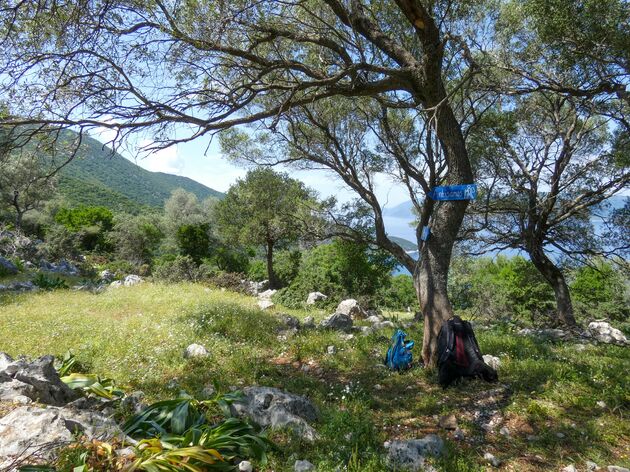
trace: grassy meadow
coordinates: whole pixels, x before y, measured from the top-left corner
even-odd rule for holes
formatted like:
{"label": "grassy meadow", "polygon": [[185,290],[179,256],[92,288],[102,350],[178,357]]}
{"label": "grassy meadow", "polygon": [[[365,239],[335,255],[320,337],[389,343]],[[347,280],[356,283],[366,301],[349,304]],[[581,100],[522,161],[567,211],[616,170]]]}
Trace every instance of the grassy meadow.
{"label": "grassy meadow", "polygon": [[[630,467],[630,349],[616,346],[583,345],[572,342],[553,343],[516,335],[507,328],[478,329],[477,336],[483,352],[501,357],[500,384],[492,385],[477,381],[463,383],[444,391],[437,384],[434,374],[417,367],[401,375],[389,372],[380,364],[392,333],[389,329],[366,337],[356,334],[350,340],[344,333],[309,330],[278,338],[283,327],[277,313],[289,313],[301,319],[310,315],[320,320],[328,313],[321,311],[288,310],[278,306],[270,312],[260,312],[253,298],[192,283],[165,285],[147,283],[107,291],[99,294],[67,290],[21,295],[0,300],[0,350],[15,356],[61,355],[72,349],[83,371],[114,378],[125,391],[142,390],[150,400],[169,398],[183,390],[200,397],[205,387],[215,384],[222,390],[255,384],[279,387],[309,397],[321,408],[322,420],[314,425],[322,439],[311,445],[282,432],[270,433],[276,445],[264,470],[291,471],[296,459],[308,459],[322,471],[384,471],[384,441],[401,438],[417,438],[433,432],[446,439],[448,454],[435,463],[439,471],[474,471],[491,469],[482,456],[489,451],[502,461],[500,470],[527,471],[558,470],[571,463],[583,471],[588,459],[604,467],[610,464]],[[438,426],[438,417],[452,413],[456,416],[465,439],[458,439]],[[479,411],[493,411],[503,419],[493,432],[486,432],[478,422]],[[190,343],[203,344],[211,354],[208,358],[185,360],[181,353]],[[407,330],[411,339],[421,342],[422,327],[420,323]],[[328,345],[337,348],[336,354],[327,354]]]}

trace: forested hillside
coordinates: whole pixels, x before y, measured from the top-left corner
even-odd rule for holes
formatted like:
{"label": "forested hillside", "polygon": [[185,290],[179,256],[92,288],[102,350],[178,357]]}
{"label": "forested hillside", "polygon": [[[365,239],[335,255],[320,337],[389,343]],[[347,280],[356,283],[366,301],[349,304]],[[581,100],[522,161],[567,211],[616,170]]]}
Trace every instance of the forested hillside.
{"label": "forested hillside", "polygon": [[77,157],[62,170],[59,187],[60,192],[73,205],[96,205],[105,206],[113,210],[137,213],[144,208],[161,208],[174,189],[181,188],[196,195],[201,200],[210,197],[220,198],[223,194],[186,177],[148,171],[131,162],[93,138],[85,137],[82,149]]}

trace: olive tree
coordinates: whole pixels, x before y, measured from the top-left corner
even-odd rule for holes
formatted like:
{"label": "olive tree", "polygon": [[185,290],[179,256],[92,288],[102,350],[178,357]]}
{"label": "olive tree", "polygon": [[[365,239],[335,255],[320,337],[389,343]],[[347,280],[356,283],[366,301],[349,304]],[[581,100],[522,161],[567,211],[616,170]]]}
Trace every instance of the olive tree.
{"label": "olive tree", "polygon": [[273,267],[274,248],[278,245],[294,242],[307,231],[304,225],[314,201],[313,194],[300,181],[290,178],[287,174],[276,172],[269,168],[258,168],[248,172],[244,179],[231,186],[226,195],[215,207],[215,216],[218,230],[223,239],[245,245],[258,245],[264,247],[266,257],[267,271],[270,288],[278,288],[278,282]]}
{"label": "olive tree", "polygon": [[591,256],[616,254],[619,241],[609,240],[596,232],[591,219],[603,210],[606,200],[630,185],[630,157],[628,153],[628,133],[610,128],[610,121],[594,114],[585,103],[549,92],[539,92],[534,95],[504,103],[505,111],[498,107],[484,118],[485,124],[476,131],[476,150],[481,159],[479,172],[482,177],[482,196],[473,206],[465,234],[475,236],[474,253],[512,248],[524,251],[555,293],[558,322],[568,326],[576,325],[569,287],[557,260],[567,258],[585,262]]}

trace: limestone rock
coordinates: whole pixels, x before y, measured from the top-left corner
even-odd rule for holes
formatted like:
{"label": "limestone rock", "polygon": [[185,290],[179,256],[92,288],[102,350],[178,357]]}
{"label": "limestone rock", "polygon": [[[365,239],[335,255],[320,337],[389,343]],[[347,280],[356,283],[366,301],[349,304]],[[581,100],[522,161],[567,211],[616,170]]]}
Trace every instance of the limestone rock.
{"label": "limestone rock", "polygon": [[312,442],[317,439],[318,434],[309,423],[315,421],[320,417],[317,409],[307,398],[274,388],[268,387],[246,387],[243,391],[244,397],[230,405],[233,416],[246,417],[263,427],[290,429],[306,441]]}
{"label": "limestone rock", "polygon": [[352,319],[364,319],[368,317],[366,312],[359,304],[357,300],[353,299],[347,299],[341,302],[340,302],[336,309],[335,313],[349,316]]}
{"label": "limestone rock", "polygon": [[315,328],[315,321],[314,317],[310,316],[308,316],[303,320],[302,324],[302,328],[305,329],[311,329]]}
{"label": "limestone rock", "polygon": [[614,465],[610,465],[607,467],[607,471],[610,472],[630,472],[630,469],[623,467]]}
{"label": "limestone rock", "polygon": [[4,371],[9,365],[13,363],[13,358],[7,354],[3,352],[0,352],[0,372]]}
{"label": "limestone rock", "polygon": [[442,454],[444,446],[442,439],[435,435],[431,434],[421,439],[394,441],[385,444],[388,450],[387,458],[387,462],[390,467],[396,470],[413,471],[411,472],[435,470],[425,462],[428,456],[438,456]]}
{"label": "limestone rock", "polygon": [[[37,397],[35,390],[33,386],[12,378],[6,374],[0,373],[0,400],[9,401],[16,401],[22,403],[30,403],[32,399]],[[27,401],[23,398],[29,399]]]}
{"label": "limestone rock", "polygon": [[392,329],[396,328],[393,322],[388,320],[384,320],[374,324],[373,327],[374,330]]}
{"label": "limestone rock", "polygon": [[439,427],[448,430],[454,430],[457,428],[458,424],[457,419],[454,414],[450,414],[450,415],[441,416],[439,420]]}
{"label": "limestone rock", "polygon": [[297,460],[294,465],[294,472],[306,472],[315,471],[316,469],[314,465],[310,462],[306,460]]}
{"label": "limestone rock", "polygon": [[238,465],[238,470],[242,472],[252,472],[253,470],[253,466],[252,466],[251,462],[244,460],[245,461],[241,461]]}
{"label": "limestone rock", "polygon": [[328,296],[320,292],[310,292],[307,298],[306,304],[309,305],[313,305],[317,303],[319,301],[325,300],[329,297]]}
{"label": "limestone rock", "polygon": [[565,339],[568,335],[568,333],[560,329],[542,329],[522,328],[517,333],[522,336],[531,336],[540,337],[553,340],[558,340]]}
{"label": "limestone rock", "polygon": [[207,357],[209,354],[205,347],[199,344],[190,344],[185,350],[183,354],[184,358],[192,358]]}
{"label": "limestone rock", "polygon": [[0,257],[0,275],[16,275],[19,271],[17,267],[17,266],[7,259],[3,257]]}
{"label": "limestone rock", "polygon": [[483,359],[486,364],[491,367],[495,370],[498,370],[501,364],[501,360],[498,357],[486,354],[487,355],[483,355]]}
{"label": "limestone rock", "polygon": [[561,469],[561,472],[577,472],[577,470],[573,464],[571,464]]}
{"label": "limestone rock", "polygon": [[121,401],[121,406],[122,408],[132,412],[133,414],[137,414],[141,412],[146,406],[143,400],[145,396],[144,392],[140,391],[135,391],[125,396]]}
{"label": "limestone rock", "polygon": [[77,398],[78,394],[71,389],[62,382],[54,366],[54,357],[49,355],[40,358],[30,363],[23,361],[18,361],[11,364],[5,369],[5,373],[14,379],[23,383],[31,385],[33,388],[32,399],[49,405],[62,406]]}
{"label": "limestone rock", "polygon": [[267,299],[259,299],[257,303],[259,308],[262,310],[266,310],[271,308],[275,306],[275,305],[271,300]]}
{"label": "limestone rock", "polygon": [[113,420],[97,412],[76,411],[66,408],[23,406],[14,410],[0,419],[0,466],[20,457],[24,458],[32,456],[42,459],[51,459],[56,449],[70,443],[74,438],[74,433],[81,432],[89,438],[108,439],[121,434],[120,430]]}
{"label": "limestone rock", "polygon": [[265,291],[258,294],[258,298],[261,300],[271,300],[271,299],[277,292],[277,290],[273,290],[269,289]]}
{"label": "limestone rock", "polygon": [[107,269],[106,269],[102,271],[101,271],[99,275],[101,280],[107,283],[109,283],[113,281],[115,277],[115,274],[111,271]]}
{"label": "limestone rock", "polygon": [[336,330],[347,331],[351,329],[353,325],[352,319],[349,315],[345,314],[336,313],[331,315],[320,323],[320,326],[325,329],[331,329]]}
{"label": "limestone rock", "polygon": [[300,323],[299,319],[293,316],[286,314],[282,314],[281,313],[280,318],[282,322],[287,328],[294,329],[299,329],[300,327]]}
{"label": "limestone rock", "polygon": [[129,275],[128,275],[124,278],[123,285],[127,287],[136,285],[144,281],[143,280],[139,275],[131,274]]}
{"label": "limestone rock", "polygon": [[588,326],[588,333],[600,342],[612,344],[628,344],[628,341],[623,333],[606,322],[591,322]]}
{"label": "limestone rock", "polygon": [[484,452],[484,460],[490,464],[494,467],[498,467],[501,463],[501,461],[492,454],[490,452],[486,452],[485,454]]}

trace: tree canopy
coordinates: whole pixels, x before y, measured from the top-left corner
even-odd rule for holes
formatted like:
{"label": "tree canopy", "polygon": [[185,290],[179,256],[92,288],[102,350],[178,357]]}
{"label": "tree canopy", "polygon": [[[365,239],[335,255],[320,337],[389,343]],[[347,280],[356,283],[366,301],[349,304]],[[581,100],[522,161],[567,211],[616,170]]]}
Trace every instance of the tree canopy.
{"label": "tree canopy", "polygon": [[268,277],[272,289],[278,285],[273,269],[273,251],[277,245],[294,242],[307,231],[306,225],[312,222],[311,211],[315,209],[313,192],[306,188],[301,182],[291,178],[286,174],[277,172],[269,168],[258,168],[248,172],[245,178],[239,181],[229,189],[225,198],[216,205],[216,219],[219,233],[225,241],[239,242],[246,245],[261,245],[266,249]]}

